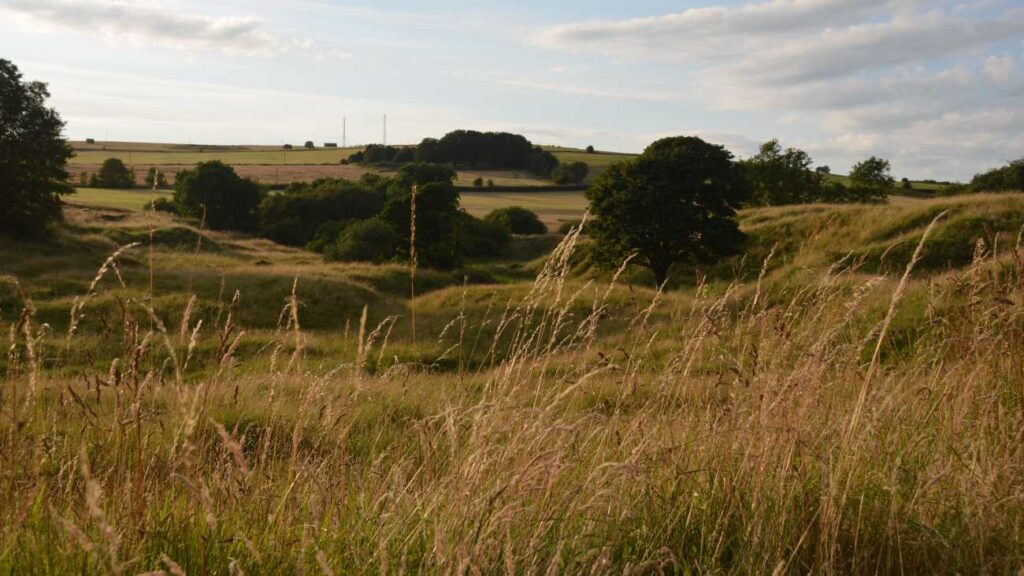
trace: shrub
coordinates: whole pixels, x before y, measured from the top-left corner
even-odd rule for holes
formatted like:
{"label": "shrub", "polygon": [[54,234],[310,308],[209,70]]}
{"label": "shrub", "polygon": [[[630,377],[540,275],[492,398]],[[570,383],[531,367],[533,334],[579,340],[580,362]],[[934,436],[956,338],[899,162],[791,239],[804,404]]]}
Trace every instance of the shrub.
{"label": "shrub", "polygon": [[473,180],[473,186],[476,187],[483,187],[484,183],[484,179],[482,177],[478,177]]}
{"label": "shrub", "polygon": [[150,188],[158,188],[162,189],[168,187],[168,185],[165,173],[154,167],[150,167],[147,172],[145,179],[146,186]]}
{"label": "shrub", "polygon": [[595,151],[595,147],[592,145],[588,145],[586,148],[586,152],[589,154],[593,154],[597,151]]}
{"label": "shrub", "polygon": [[174,214],[179,214],[180,212],[179,206],[171,199],[160,197],[146,204],[144,209],[152,210]]}
{"label": "shrub", "polygon": [[499,225],[506,229],[510,234],[531,235],[544,234],[548,231],[547,227],[533,211],[517,206],[495,209],[486,216],[485,220]]}
{"label": "shrub", "polygon": [[552,174],[552,178],[557,184],[566,185],[573,185],[583,183],[589,172],[589,166],[583,162],[573,162],[565,164],[559,164]]}
{"label": "shrub", "polygon": [[392,227],[378,218],[372,218],[366,220],[355,222],[346,227],[340,234],[334,244],[328,246],[325,251],[325,256],[328,260],[337,261],[355,261],[381,263],[394,259],[403,240],[402,236]]}
{"label": "shrub", "polygon": [[510,237],[509,231],[502,225],[498,223],[477,218],[461,209],[457,219],[457,226],[460,245],[465,256],[476,258],[491,257],[499,257],[505,254],[509,243]]}
{"label": "shrub", "polygon": [[306,141],[304,144],[304,148],[309,149],[314,149],[315,145],[313,141]]}

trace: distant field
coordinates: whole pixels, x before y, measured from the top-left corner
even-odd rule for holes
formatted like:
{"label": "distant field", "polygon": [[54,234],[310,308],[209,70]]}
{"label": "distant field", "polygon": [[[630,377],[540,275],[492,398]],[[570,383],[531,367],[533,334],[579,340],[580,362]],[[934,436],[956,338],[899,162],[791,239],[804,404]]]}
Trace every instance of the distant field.
{"label": "distant field", "polygon": [[101,207],[122,209],[135,211],[142,210],[145,205],[156,197],[171,197],[171,192],[166,190],[154,191],[143,189],[126,190],[122,189],[78,188],[75,194],[65,197],[65,201],[69,203]]}
{"label": "distant field", "polygon": [[490,192],[467,192],[461,194],[461,206],[475,216],[481,217],[494,209],[510,206],[520,206],[534,211],[549,228],[556,229],[561,222],[580,218],[587,207],[587,202],[582,192],[518,192],[512,193]]}
{"label": "distant field", "polygon": [[335,164],[363,147],[303,149],[299,142],[293,150],[285,150],[281,147],[257,146],[212,146],[136,143],[100,142],[93,144],[72,142],[77,155],[69,161],[71,165],[98,164],[109,158],[118,158],[127,163],[140,164],[176,164],[191,165],[202,161],[217,160],[234,165],[289,165],[312,164]]}
{"label": "distant field", "polygon": [[591,181],[613,163],[634,158],[635,154],[622,153],[598,151],[594,153],[588,153],[584,150],[558,147],[544,147],[553,153],[559,161],[563,163],[576,162],[585,162],[590,168],[590,172],[587,179],[587,183]]}

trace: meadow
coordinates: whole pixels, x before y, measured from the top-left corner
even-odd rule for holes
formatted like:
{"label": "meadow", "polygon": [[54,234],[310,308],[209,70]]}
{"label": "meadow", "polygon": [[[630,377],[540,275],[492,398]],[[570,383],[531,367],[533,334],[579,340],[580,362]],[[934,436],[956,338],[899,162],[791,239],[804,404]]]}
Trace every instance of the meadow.
{"label": "meadow", "polygon": [[409,300],[408,267],[323,263],[318,256],[238,234],[210,232],[163,214],[89,206],[71,207],[59,235],[42,245],[0,241],[0,328],[8,337],[1,423],[0,571],[30,573],[322,574],[421,573],[1015,573],[1024,561],[1024,279],[1024,195],[1006,194],[864,206],[795,206],[742,211],[741,224],[750,237],[745,255],[710,268],[677,270],[670,290],[658,292],[641,269],[599,270],[589,264],[586,237],[577,232],[526,242],[505,262],[471,262],[456,272],[419,270],[416,299]]}
{"label": "meadow", "polygon": [[[387,168],[366,168],[354,165],[339,165],[341,160],[362,149],[362,147],[326,148],[305,149],[298,143],[293,143],[294,149],[286,150],[279,146],[222,146],[121,142],[98,142],[91,144],[81,141],[71,142],[77,154],[67,164],[73,180],[82,172],[93,173],[98,171],[103,161],[109,158],[117,158],[135,168],[137,182],[142,182],[149,167],[157,167],[166,174],[173,184],[174,175],[181,169],[191,168],[195,163],[216,160],[232,165],[241,176],[253,178],[267,184],[284,184],[295,181],[310,181],[322,177],[358,179],[361,174],[372,171],[387,173],[394,170]],[[467,170],[459,172],[457,185],[471,187],[475,179],[491,180],[497,186],[551,186],[550,181],[523,171],[501,170]],[[590,166],[589,182],[613,162],[635,156],[628,154],[602,152],[590,154],[578,149],[558,147],[546,147],[562,162],[582,161]]]}

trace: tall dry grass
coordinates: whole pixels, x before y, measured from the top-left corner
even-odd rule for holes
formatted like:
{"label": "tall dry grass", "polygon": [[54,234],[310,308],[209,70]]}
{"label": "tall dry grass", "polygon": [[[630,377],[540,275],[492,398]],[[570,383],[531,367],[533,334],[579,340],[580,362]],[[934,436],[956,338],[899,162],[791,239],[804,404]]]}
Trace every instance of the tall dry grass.
{"label": "tall dry grass", "polygon": [[[82,361],[78,378],[52,377],[46,367],[72,358],[76,331],[68,331],[64,357],[46,358],[47,327],[36,324],[30,301],[9,332],[1,418],[0,570],[16,573],[316,574],[385,573],[1015,573],[1024,561],[1024,292],[1024,255],[1018,247],[995,258],[980,244],[971,268],[933,281],[916,327],[897,335],[890,327],[908,288],[845,266],[820,271],[815,282],[769,295],[759,281],[716,293],[702,286],[684,307],[657,293],[639,307],[616,306],[612,288],[594,290],[566,278],[578,229],[553,253],[526,296],[466,325],[462,310],[442,336],[459,335],[446,353],[485,358],[456,373],[437,373],[418,365],[386,362],[393,317],[370,327],[365,308],[358,328],[356,361],[310,370],[301,320],[301,286],[285,301],[277,335],[255,354],[270,360],[248,372],[239,357],[246,335],[235,322],[238,294],[208,327],[193,319],[190,304],[179,318],[160,318],[145,302],[125,299],[116,355]],[[882,294],[893,304],[880,316],[870,304]],[[118,254],[105,264],[99,277],[118,272]],[[75,306],[77,318],[88,313],[88,296]],[[654,312],[673,305],[666,322]]]}

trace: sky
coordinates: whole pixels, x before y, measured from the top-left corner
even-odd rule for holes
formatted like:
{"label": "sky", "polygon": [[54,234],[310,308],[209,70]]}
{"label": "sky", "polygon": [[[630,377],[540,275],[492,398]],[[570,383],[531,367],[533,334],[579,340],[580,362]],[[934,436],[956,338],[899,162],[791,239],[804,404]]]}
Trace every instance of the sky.
{"label": "sky", "polygon": [[760,143],[773,138],[810,152],[816,163],[844,173],[853,163],[873,155],[890,160],[896,177],[966,180],[976,173],[1024,156],[1024,0],[637,0],[610,3],[597,0],[373,0],[166,0],[0,0],[0,57],[14,61],[28,79],[46,81],[71,139],[223,144],[269,144],[341,141],[344,117],[349,145],[382,142],[382,116],[388,115],[388,143],[414,143],[458,128],[515,131],[538,143],[637,152],[656,139],[672,135],[696,135],[745,157],[755,154]]}

